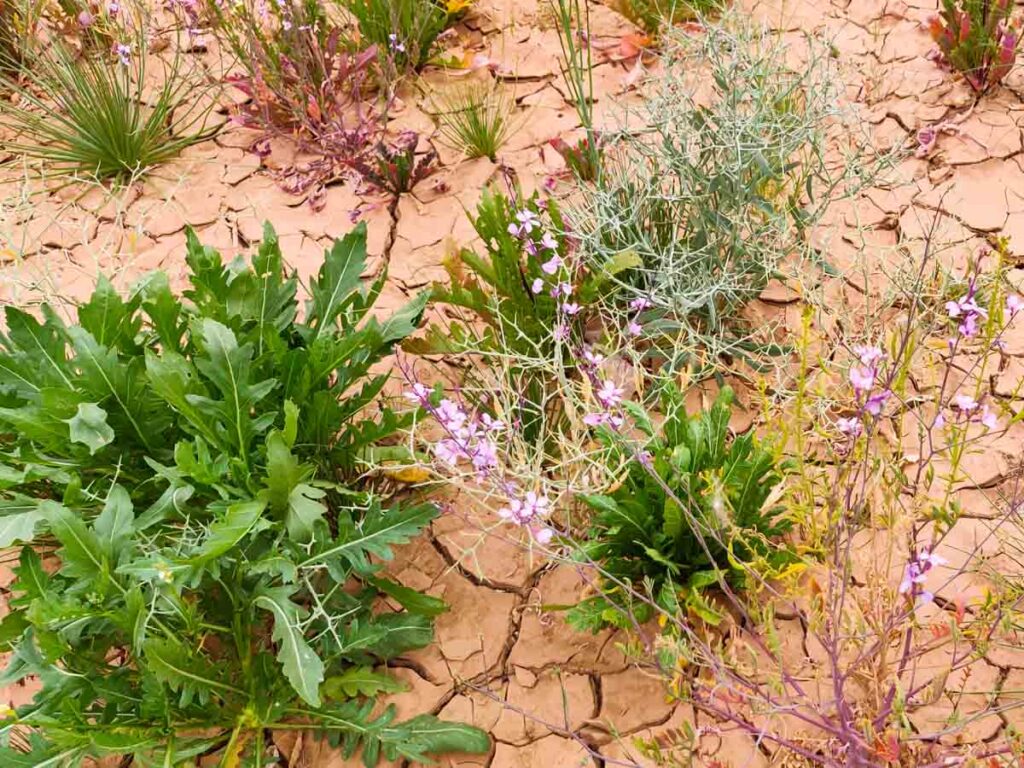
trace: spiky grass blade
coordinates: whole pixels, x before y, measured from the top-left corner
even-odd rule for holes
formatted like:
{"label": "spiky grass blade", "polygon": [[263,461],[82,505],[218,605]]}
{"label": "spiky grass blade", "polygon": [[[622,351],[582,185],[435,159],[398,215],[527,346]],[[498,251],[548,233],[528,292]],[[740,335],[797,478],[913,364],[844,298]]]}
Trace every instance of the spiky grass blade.
{"label": "spiky grass blade", "polygon": [[436,95],[435,102],[439,111],[435,114],[439,130],[446,143],[462,151],[470,158],[486,157],[495,162],[498,151],[508,138],[514,123],[513,118],[514,103],[500,86],[489,80],[485,81],[475,80],[442,90]]}
{"label": "spiky grass blade", "polygon": [[4,78],[4,82],[17,96],[16,102],[0,102],[0,114],[20,137],[8,147],[28,158],[40,161],[50,173],[123,180],[143,173],[179,154],[184,148],[213,134],[204,128],[209,110],[200,97],[207,86],[186,66],[179,52],[171,55],[170,61],[152,58],[162,63],[162,71],[156,73],[159,86],[152,94],[146,92],[148,54],[141,40],[125,63],[110,55],[80,57],[60,43],[37,55],[23,68],[20,79]]}

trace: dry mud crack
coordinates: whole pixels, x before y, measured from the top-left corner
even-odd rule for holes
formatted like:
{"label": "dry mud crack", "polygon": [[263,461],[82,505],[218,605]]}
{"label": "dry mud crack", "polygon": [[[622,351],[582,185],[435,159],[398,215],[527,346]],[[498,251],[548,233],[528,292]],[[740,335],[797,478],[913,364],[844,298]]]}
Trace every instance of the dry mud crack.
{"label": "dry mud crack", "polygon": [[[390,310],[445,273],[441,263],[453,247],[471,247],[477,238],[466,216],[487,183],[511,175],[528,195],[565,169],[555,153],[543,150],[548,139],[578,136],[578,122],[561,80],[558,45],[542,0],[480,0],[465,26],[466,49],[492,60],[530,118],[495,162],[463,159],[442,149],[442,171],[393,203],[360,197],[350,184],[327,186],[320,211],[281,190],[269,173],[291,151],[282,145],[264,162],[248,150],[257,136],[235,126],[191,149],[152,177],[110,198],[91,191],[78,198],[57,191],[30,199],[19,168],[0,164],[0,303],[33,304],[52,297],[83,299],[101,271],[123,289],[152,269],[165,269],[178,284],[184,274],[184,226],[230,258],[261,239],[264,220],[275,224],[286,257],[307,281],[331,239],[349,229],[351,212],[359,210],[369,229],[371,259],[366,278],[389,271],[380,309]],[[490,755],[442,757],[441,766],[508,768],[653,765],[633,744],[634,737],[670,744],[683,722],[704,727],[697,764],[731,766],[787,765],[773,750],[740,733],[723,730],[685,705],[669,703],[658,675],[629,662],[613,632],[588,635],[571,632],[558,614],[541,608],[576,601],[586,584],[571,567],[532,561],[522,550],[498,539],[481,539],[478,528],[457,515],[445,515],[426,537],[399,550],[390,571],[402,583],[444,598],[452,608],[437,619],[437,644],[393,663],[392,670],[409,688],[391,699],[402,717],[428,712],[478,725],[493,735]],[[822,245],[822,253],[841,265],[855,253],[865,254],[871,270],[823,285],[842,307],[864,308],[890,284],[893,254],[919,254],[930,230],[951,247],[940,255],[946,267],[962,271],[968,257],[996,236],[1008,236],[1015,265],[1009,277],[1020,290],[1024,283],[1024,69],[1018,65],[1003,86],[976,103],[967,88],[925,58],[931,44],[922,23],[936,5],[928,0],[852,0],[848,2],[772,1],[743,3],[750,17],[796,39],[805,32],[833,42],[848,92],[880,147],[911,142],[932,130],[935,140],[899,160],[894,181],[870,191],[836,224],[839,236]],[[1009,561],[989,523],[1021,471],[1024,425],[1018,424],[989,442],[959,494],[967,513],[957,523],[950,544],[966,549],[981,543],[990,562],[1018,576],[1022,566]],[[1023,730],[1024,654],[1019,643],[1003,641],[944,682],[949,692],[970,692],[975,711],[994,703],[999,711],[973,721],[959,737],[966,742],[992,742],[1012,727]],[[591,5],[594,40],[610,45],[596,52],[597,117],[609,115],[616,101],[637,103],[631,62],[612,60],[617,38],[636,31],[612,9]],[[999,371],[982,385],[1016,414],[1024,407],[1024,320],[1019,318],[1006,336]],[[290,768],[340,768],[348,763],[294,734],[275,738]],[[794,661],[812,666],[822,660],[797,615],[780,610],[778,616]],[[798,326],[801,307],[799,297],[773,287],[751,311]],[[935,611],[955,611],[957,597],[982,595],[984,579],[962,576],[937,595]],[[914,729],[940,726],[953,710],[950,695],[908,714]],[[395,114],[395,129],[431,127],[411,101]],[[24,703],[31,691],[20,686],[3,692],[3,702]],[[937,678],[950,659],[938,653],[924,668]],[[922,392],[935,385],[923,373],[913,383]]]}

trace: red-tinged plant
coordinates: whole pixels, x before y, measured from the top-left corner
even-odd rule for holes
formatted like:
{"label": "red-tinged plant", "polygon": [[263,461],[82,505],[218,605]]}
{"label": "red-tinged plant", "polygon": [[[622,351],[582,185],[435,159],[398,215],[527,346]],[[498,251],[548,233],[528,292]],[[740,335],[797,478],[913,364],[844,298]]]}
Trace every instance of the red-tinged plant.
{"label": "red-tinged plant", "polygon": [[355,53],[343,44],[340,28],[333,28],[326,35],[319,31],[317,21],[278,27],[272,33],[244,23],[227,35],[245,71],[229,75],[228,81],[251,99],[239,108],[235,118],[243,125],[270,133],[284,131],[312,148],[337,157],[352,157],[359,154],[377,137],[380,111],[368,96],[368,82],[377,53],[374,47]]}
{"label": "red-tinged plant", "polygon": [[281,185],[294,194],[313,190],[313,200],[322,198],[316,192],[329,180],[346,176],[382,141],[388,98],[374,94],[373,83],[378,52],[374,45],[359,51],[340,26],[336,25],[317,2],[279,4],[253,0],[247,0],[235,5],[224,4],[212,6],[219,18],[218,33],[236,55],[240,70],[226,79],[248,97],[248,101],[236,109],[235,121],[264,133],[265,138],[281,134],[297,141],[302,149],[320,157],[301,168],[286,168],[280,174]]}
{"label": "red-tinged plant", "polygon": [[433,174],[438,168],[436,151],[431,149],[424,153],[417,155],[416,151],[419,141],[419,134],[414,131],[404,131],[392,142],[381,141],[372,151],[354,161],[351,166],[359,175],[366,184],[376,190],[396,197],[411,190],[417,183]]}
{"label": "red-tinged plant", "polygon": [[929,20],[929,30],[939,49],[938,56],[941,62],[962,73],[973,91],[983,93],[1006,78],[1014,64],[1020,32],[1011,21],[1011,0],[942,0],[942,11]]}
{"label": "red-tinged plant", "polygon": [[549,140],[548,144],[562,157],[568,170],[572,173],[574,177],[582,181],[596,181],[600,169],[604,146],[599,136],[595,133],[595,140],[592,145],[588,137],[584,137],[578,140],[575,145],[571,145],[559,137]]}

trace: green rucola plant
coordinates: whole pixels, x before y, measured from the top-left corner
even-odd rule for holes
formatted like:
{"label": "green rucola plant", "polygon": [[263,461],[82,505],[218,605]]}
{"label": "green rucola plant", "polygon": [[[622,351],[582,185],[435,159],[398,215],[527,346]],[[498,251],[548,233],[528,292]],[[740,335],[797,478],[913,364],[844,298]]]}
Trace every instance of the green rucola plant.
{"label": "green rucola plant", "polygon": [[[238,259],[230,264],[188,234],[189,287],[182,301],[171,292],[165,275],[151,275],[124,299],[103,279],[89,301],[77,307],[78,324],[67,324],[45,305],[40,319],[8,306],[5,336],[0,337],[0,548],[21,544],[7,616],[0,623],[0,648],[13,652],[0,686],[35,676],[42,684],[34,700],[0,721],[0,765],[77,766],[111,755],[129,756],[137,765],[192,766],[199,755],[219,755],[223,765],[265,766],[270,747],[266,735],[276,728],[310,727],[370,768],[382,758],[424,761],[430,752],[488,751],[488,737],[479,730],[425,715],[397,723],[393,707],[376,708],[375,696],[402,688],[383,666],[386,661],[432,641],[432,617],[447,609],[443,602],[389,580],[380,568],[395,546],[417,535],[437,514],[430,502],[384,507],[379,495],[349,482],[374,453],[400,450],[380,445],[412,418],[381,406],[368,416],[388,377],[368,371],[419,324],[426,294],[382,321],[369,314],[386,276],[363,287],[367,232],[362,224],[327,251],[300,322],[296,275],[287,272],[272,228],[249,266]],[[403,609],[380,609],[381,594]]]}

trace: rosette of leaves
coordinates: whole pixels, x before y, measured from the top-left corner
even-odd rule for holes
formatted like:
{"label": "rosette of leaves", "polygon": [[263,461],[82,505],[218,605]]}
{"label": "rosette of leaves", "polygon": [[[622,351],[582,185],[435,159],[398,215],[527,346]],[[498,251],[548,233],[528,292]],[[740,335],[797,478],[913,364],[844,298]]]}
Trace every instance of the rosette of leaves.
{"label": "rosette of leaves", "polygon": [[[384,508],[378,495],[350,484],[363,458],[410,419],[381,406],[372,418],[366,413],[387,379],[368,371],[417,326],[427,298],[423,294],[383,321],[369,315],[385,277],[363,286],[367,232],[362,224],[327,251],[300,322],[296,275],[286,269],[272,228],[249,266],[239,259],[228,264],[188,233],[189,288],[179,300],[162,274],[149,277],[124,299],[103,279],[72,326],[44,305],[40,319],[8,306],[6,336],[0,338],[0,546],[22,543],[8,614],[0,624],[0,644],[13,653],[0,686],[34,676],[43,684],[32,702],[0,722],[0,765],[79,766],[88,758],[125,754],[139,765],[192,766],[200,755],[220,755],[222,765],[264,766],[273,728],[310,727],[370,767],[385,758],[423,760],[429,752],[488,750],[488,737],[477,729],[425,715],[397,723],[393,707],[377,708],[375,696],[402,687],[382,667],[388,660],[432,642],[432,617],[445,609],[443,602],[393,582],[379,570],[396,546],[416,536],[437,513],[429,502]],[[379,596],[387,595],[400,610],[382,608]]]}
{"label": "rosette of leaves", "polygon": [[[577,627],[593,630],[609,625],[628,627],[651,619],[658,607],[674,615],[686,610],[713,624],[722,618],[708,592],[724,584],[740,589],[747,585],[749,569],[778,573],[797,561],[794,552],[775,541],[792,526],[775,494],[786,468],[749,433],[729,440],[729,421],[734,392],[724,387],[712,407],[694,416],[687,416],[683,395],[675,385],[666,384],[663,397],[664,422],[657,431],[639,404],[624,404],[649,438],[643,453],[633,457],[623,482],[610,494],[581,497],[593,513],[589,531],[577,555],[585,561],[597,563],[602,571],[602,594],[584,600],[569,611],[568,620]],[[601,436],[615,451],[626,451],[614,433],[602,427]]]}

